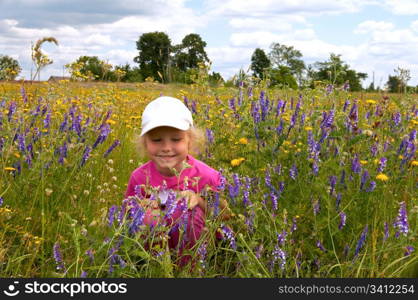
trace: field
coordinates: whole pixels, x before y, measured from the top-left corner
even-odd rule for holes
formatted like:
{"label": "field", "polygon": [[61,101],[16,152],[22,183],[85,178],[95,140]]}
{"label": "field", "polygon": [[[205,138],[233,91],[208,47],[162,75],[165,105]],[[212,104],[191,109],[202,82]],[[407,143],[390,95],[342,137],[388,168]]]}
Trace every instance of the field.
{"label": "field", "polygon": [[[147,84],[85,84],[68,82],[23,84],[2,82],[0,86],[0,277],[418,277],[417,233],[418,207],[418,162],[417,158],[418,96],[407,94],[351,94],[340,89],[328,90],[321,88],[301,92],[265,89],[261,86],[230,88],[212,88],[202,85],[187,86]],[[161,226],[151,232],[135,214],[135,203],[122,201],[130,173],[145,160],[137,153],[135,141],[140,128],[142,110],[148,102],[161,94],[182,99],[193,112],[195,123],[206,134],[208,141],[197,157],[222,172],[227,180],[220,197],[227,199],[234,215],[229,221],[220,221],[217,198],[208,197],[210,212],[207,218],[207,233],[192,251],[195,258],[192,267],[180,268],[173,263],[174,257],[167,248],[167,228]],[[223,239],[215,239],[216,230],[223,235]]]}

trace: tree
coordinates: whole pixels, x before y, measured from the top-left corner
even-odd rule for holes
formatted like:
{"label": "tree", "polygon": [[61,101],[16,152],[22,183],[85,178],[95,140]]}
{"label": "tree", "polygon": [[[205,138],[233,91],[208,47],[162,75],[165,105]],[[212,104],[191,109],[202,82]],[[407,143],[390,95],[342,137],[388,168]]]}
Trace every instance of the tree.
{"label": "tree", "polygon": [[314,65],[317,70],[312,73],[313,81],[327,81],[335,85],[342,85],[348,82],[350,86],[350,91],[360,91],[362,88],[361,84],[361,80],[366,79],[368,75],[365,73],[357,72],[354,70],[350,69],[349,65],[343,62],[340,55],[338,55],[331,53],[328,61],[322,62],[316,62]]}
{"label": "tree", "polygon": [[303,72],[306,67],[304,61],[300,58],[302,58],[302,53],[298,50],[291,46],[282,45],[278,43],[273,43],[271,46],[271,50],[269,54],[270,59],[272,63],[273,67],[277,67],[284,66],[288,67],[292,75],[296,77],[300,85],[302,84]]}
{"label": "tree", "polygon": [[225,82],[224,81],[224,80],[220,73],[216,72],[212,72],[209,76],[208,81],[209,79],[209,84],[213,86],[217,86]]}
{"label": "tree", "polygon": [[46,42],[50,42],[56,44],[54,45],[58,45],[58,41],[53,37],[45,37],[43,38],[38,40],[35,45],[32,49],[32,59],[35,65],[36,69],[36,71],[31,80],[34,80],[38,74],[38,79],[39,81],[40,73],[41,69],[42,69],[46,66],[53,63],[52,59],[49,58],[46,54],[42,53],[41,48],[42,44]]}
{"label": "tree", "polygon": [[66,65],[67,69],[69,69],[71,75],[74,79],[81,80],[108,80],[112,79],[113,74],[111,73],[112,65],[100,59],[96,56],[80,56],[76,61],[70,64]]}
{"label": "tree", "polygon": [[0,55],[0,80],[14,80],[22,70],[18,62],[18,61],[11,57],[6,55]]}
{"label": "tree", "polygon": [[132,67],[127,63],[124,65],[120,65],[115,67],[114,69],[115,69],[113,73],[115,74],[116,78],[118,78],[117,74],[116,73],[122,74],[119,79],[123,82],[139,82],[143,81],[142,75],[141,74],[141,70],[137,67]]}
{"label": "tree", "polygon": [[139,55],[133,59],[138,63],[140,67],[143,78],[152,77],[158,81],[163,82],[167,80],[169,71],[169,64],[170,54],[172,51],[171,41],[167,34],[163,32],[151,32],[142,34],[136,44]]}
{"label": "tree", "polygon": [[263,79],[265,73],[268,68],[270,68],[271,63],[270,60],[263,50],[259,48],[256,48],[251,58],[251,65],[250,67],[253,72],[254,76],[258,78]]}
{"label": "tree", "polygon": [[174,47],[175,53],[174,60],[176,67],[182,71],[186,71],[192,68],[198,68],[198,63],[208,63],[209,59],[204,49],[207,44],[198,34],[193,33],[185,36],[182,41],[181,44]]}
{"label": "tree", "polygon": [[273,86],[281,85],[283,86],[287,86],[293,89],[297,89],[298,87],[295,77],[292,74],[292,72],[290,68],[286,66],[278,66],[280,67],[271,70],[270,73],[270,85]]}
{"label": "tree", "polygon": [[388,80],[386,84],[389,92],[394,93],[398,93],[400,89],[402,83],[398,77],[399,76],[393,76],[389,75],[388,78]]}
{"label": "tree", "polygon": [[400,85],[399,90],[401,90],[402,89],[405,94],[407,90],[407,83],[411,78],[409,69],[405,69],[398,66],[397,69],[394,70],[400,82]]}

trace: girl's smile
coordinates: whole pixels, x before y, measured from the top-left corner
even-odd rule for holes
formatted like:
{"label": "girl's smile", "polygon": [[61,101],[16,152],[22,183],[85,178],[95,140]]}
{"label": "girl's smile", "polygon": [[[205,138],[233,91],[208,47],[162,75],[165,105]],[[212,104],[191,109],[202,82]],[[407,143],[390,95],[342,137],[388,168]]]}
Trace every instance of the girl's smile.
{"label": "girl's smile", "polygon": [[146,150],[150,158],[155,164],[159,172],[164,175],[169,176],[173,175],[172,169],[174,169],[178,172],[180,172],[189,152],[189,136],[186,131],[181,130],[171,127],[164,126],[162,127],[158,127],[148,132],[145,137],[145,142]]}

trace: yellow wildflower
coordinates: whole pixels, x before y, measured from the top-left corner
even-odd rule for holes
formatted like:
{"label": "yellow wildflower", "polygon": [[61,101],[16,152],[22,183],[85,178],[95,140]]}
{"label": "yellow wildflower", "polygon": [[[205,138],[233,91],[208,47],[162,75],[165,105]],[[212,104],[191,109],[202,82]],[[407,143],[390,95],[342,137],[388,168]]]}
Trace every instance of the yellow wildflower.
{"label": "yellow wildflower", "polygon": [[390,178],[386,175],[382,173],[381,173],[377,175],[376,178],[377,180],[384,181],[388,181],[389,179]]}
{"label": "yellow wildflower", "polygon": [[307,131],[311,131],[314,129],[312,127],[308,126],[307,125],[304,129]]}
{"label": "yellow wildflower", "polygon": [[365,101],[367,102],[365,103],[369,104],[373,104],[371,105],[376,104],[376,101],[371,99],[370,99]]}
{"label": "yellow wildflower", "polygon": [[240,144],[247,145],[248,143],[248,139],[244,137],[245,138],[240,138],[239,141]]}
{"label": "yellow wildflower", "polygon": [[231,166],[236,167],[234,166],[238,166],[246,159],[244,158],[241,157],[241,158],[231,160]]}
{"label": "yellow wildflower", "polygon": [[415,161],[415,160],[411,162],[411,165],[414,166],[418,166],[418,161]]}
{"label": "yellow wildflower", "polygon": [[363,165],[369,164],[368,163],[368,161],[364,160],[360,160],[360,164]]}
{"label": "yellow wildflower", "polygon": [[12,167],[5,167],[4,170],[9,171],[15,171],[16,169]]}

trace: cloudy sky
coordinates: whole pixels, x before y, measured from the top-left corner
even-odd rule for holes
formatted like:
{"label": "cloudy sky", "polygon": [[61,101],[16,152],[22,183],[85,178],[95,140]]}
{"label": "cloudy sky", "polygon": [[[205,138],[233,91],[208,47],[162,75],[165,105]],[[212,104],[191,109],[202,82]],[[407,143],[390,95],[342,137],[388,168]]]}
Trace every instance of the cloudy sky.
{"label": "cloudy sky", "polygon": [[174,44],[180,43],[183,37],[190,33],[198,33],[207,44],[207,53],[212,62],[212,70],[221,73],[226,79],[237,73],[240,68],[248,69],[253,51],[257,48],[262,48],[268,53],[273,42],[292,46],[301,51],[306,64],[328,60],[330,53],[341,54],[344,61],[357,71],[367,73],[369,77],[363,84],[368,85],[373,78],[376,86],[384,86],[389,74],[395,74],[394,69],[398,67],[409,69],[411,73],[410,85],[418,85],[418,0],[210,0],[206,1],[186,0],[0,0],[0,54],[6,54],[18,60],[23,69],[21,76],[29,80],[31,72],[31,44],[43,37],[54,36],[60,45],[44,44],[42,50],[55,61],[41,73],[41,79],[46,79],[51,75],[67,75],[63,66],[83,55],[94,55],[113,64],[135,64],[132,58],[138,55],[135,43],[144,32],[162,31],[168,34]]}

